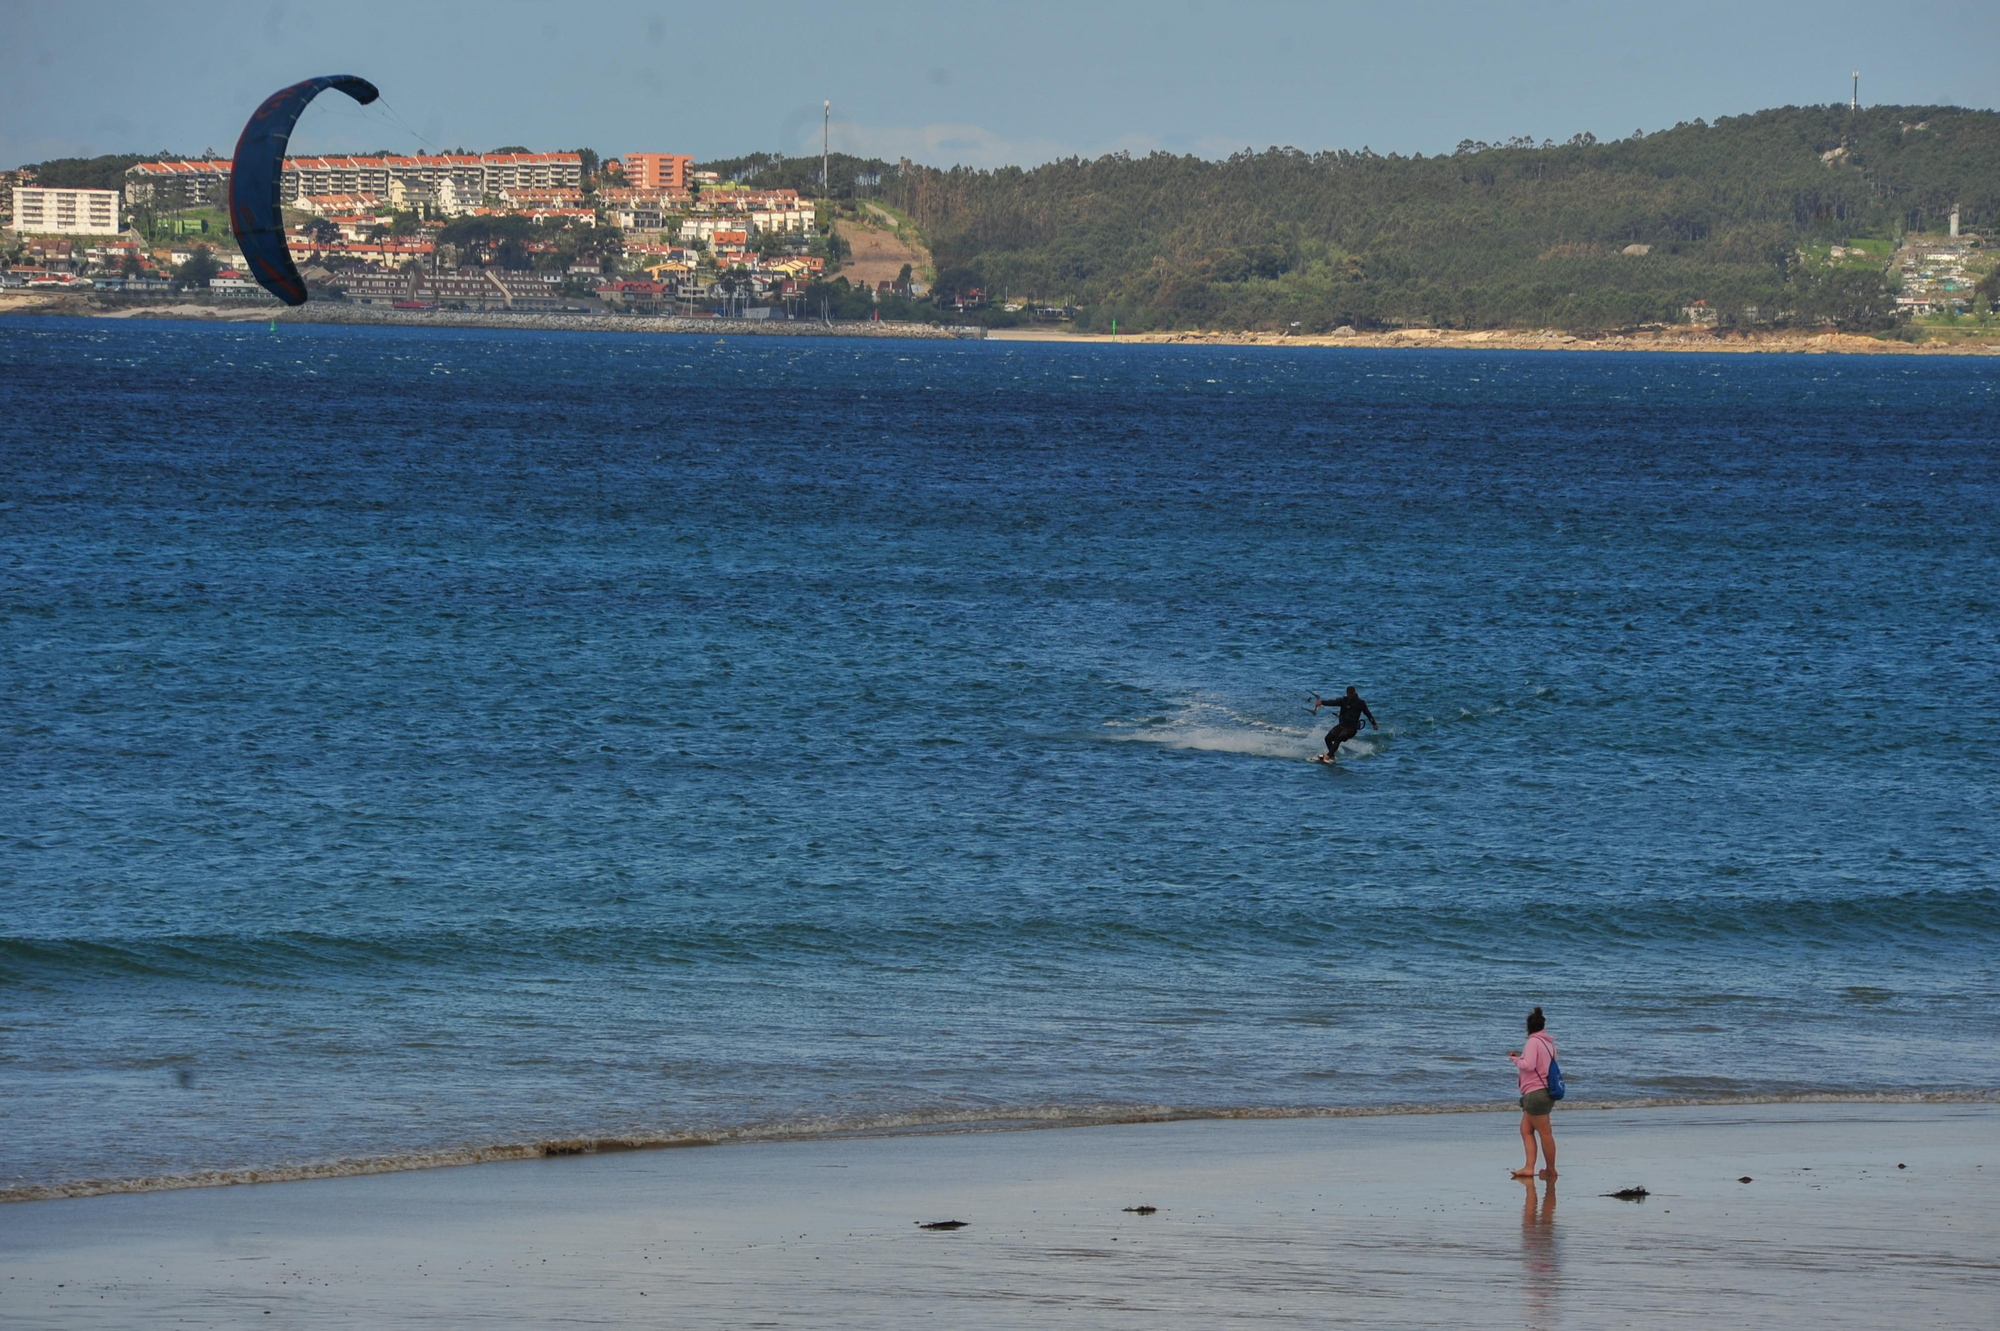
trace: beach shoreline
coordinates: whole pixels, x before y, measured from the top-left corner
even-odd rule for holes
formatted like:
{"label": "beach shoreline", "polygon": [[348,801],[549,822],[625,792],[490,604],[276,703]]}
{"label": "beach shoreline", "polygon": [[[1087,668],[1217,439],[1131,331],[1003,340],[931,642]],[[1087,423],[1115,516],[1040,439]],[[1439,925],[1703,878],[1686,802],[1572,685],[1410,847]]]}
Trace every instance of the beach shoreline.
{"label": "beach shoreline", "polygon": [[151,319],[215,323],[257,323],[609,333],[634,333],[720,337],[746,336],[854,337],[949,341],[976,340],[985,336],[985,329],[895,322],[734,319],[658,315],[432,310],[417,311],[316,301],[295,309],[265,303],[225,304],[186,301],[108,305],[73,296],[28,297],[0,296],[0,315],[23,314],[124,320]]}
{"label": "beach shoreline", "polygon": [[1056,325],[988,331],[987,339],[997,341],[1255,347],[1288,347],[1502,351],[1606,351],[1625,352],[1910,355],[2000,355],[2000,331],[1989,340],[1907,342],[1834,331],[1779,330],[1731,331],[1679,326],[1654,330],[1614,330],[1595,333],[1577,333],[1554,329],[1449,330],[1409,328],[1375,332],[1348,331],[1330,334],[1186,331],[1110,335],[1073,332]]}
{"label": "beach shoreline", "polygon": [[110,319],[168,319],[198,322],[316,324],[731,336],[832,336],[1037,343],[1293,348],[1410,349],[1555,352],[1559,351],[1982,356],[2000,355],[2000,335],[1911,342],[1828,330],[1725,330],[1689,327],[1575,333],[1557,329],[1448,330],[1413,328],[1365,332],[1349,330],[1327,334],[1198,330],[1118,334],[1082,333],[1057,324],[995,329],[885,321],[745,320],[675,316],[407,310],[317,302],[295,309],[270,305],[188,301],[109,303],[78,295],[0,293],[0,315],[33,314]]}
{"label": "beach shoreline", "polygon": [[[1989,1241],[2000,1222],[2000,1108],[1981,1105],[1784,1105],[1566,1112],[1557,1120],[1561,1180],[1526,1184],[1505,1177],[1518,1149],[1513,1113],[1131,1124],[1031,1133],[971,1133],[759,1143],[737,1151],[678,1151],[511,1162],[482,1168],[0,1207],[0,1258],[9,1318],[129,1326],[173,1315],[226,1323],[446,1325],[495,1316],[518,1322],[670,1316],[680,1324],[903,1325],[952,1317],[977,1326],[1212,1325],[1238,1319],[1301,1326],[1348,1320],[1405,1325],[1623,1323],[1660,1315],[1756,1318],[1771,1325],[1869,1326],[1886,1301],[1930,1324],[1971,1324],[2000,1288]],[[1637,1204],[1606,1195],[1636,1185],[1651,1194]]]}
{"label": "beach shoreline", "polygon": [[[81,1179],[0,1186],[0,1207],[94,1197],[315,1181],[432,1171],[525,1160],[716,1147],[743,1147],[786,1143],[1070,1130],[1172,1123],[1312,1121],[1471,1115],[1512,1112],[1512,1101],[1382,1105],[1197,1107],[1187,1106],[1077,1106],[1000,1109],[983,1113],[890,1114],[839,1123],[781,1121],[718,1129],[690,1129],[638,1134],[536,1138],[288,1164],[247,1165],[150,1176]],[[2000,1110],[2000,1090],[1920,1092],[1828,1092],[1707,1097],[1663,1096],[1557,1106],[1560,1123],[1580,1115],[1678,1110],[1728,1110],[1780,1106],[1806,1107],[1987,1106]]]}

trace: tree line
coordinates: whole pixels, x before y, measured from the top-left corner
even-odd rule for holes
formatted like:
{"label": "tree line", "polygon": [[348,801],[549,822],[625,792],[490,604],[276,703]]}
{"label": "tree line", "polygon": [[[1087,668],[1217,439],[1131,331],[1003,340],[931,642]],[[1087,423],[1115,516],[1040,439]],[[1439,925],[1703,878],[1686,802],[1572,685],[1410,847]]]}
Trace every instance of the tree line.
{"label": "tree line", "polygon": [[[1787,107],[1616,140],[1462,142],[1454,153],[1428,157],[1274,148],[1217,161],[1162,153],[1062,160],[1031,169],[887,168],[870,191],[897,205],[920,225],[938,264],[941,291],[982,287],[990,297],[1077,303],[1083,326],[1265,328],[1550,326],[1593,329],[1678,320],[1699,300],[1730,322],[1884,326],[1895,317],[1885,273],[1805,262],[1802,250],[1849,239],[1942,230],[1953,204],[1970,230],[2000,226],[2000,115],[1956,107]],[[775,177],[818,176],[818,159],[769,160],[762,169]],[[880,164],[844,158],[848,179]]]}

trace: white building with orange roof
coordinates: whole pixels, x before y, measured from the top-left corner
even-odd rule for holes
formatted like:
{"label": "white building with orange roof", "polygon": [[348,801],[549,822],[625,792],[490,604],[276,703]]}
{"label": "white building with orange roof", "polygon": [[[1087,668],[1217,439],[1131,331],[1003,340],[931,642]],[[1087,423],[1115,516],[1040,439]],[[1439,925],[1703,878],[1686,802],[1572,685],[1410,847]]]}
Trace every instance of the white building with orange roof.
{"label": "white building with orange roof", "polygon": [[339,216],[372,213],[385,206],[385,201],[381,196],[371,193],[354,194],[327,194],[302,196],[291,205],[299,210],[316,216],[334,218]]}
{"label": "white building with orange roof", "polygon": [[[306,196],[374,194],[400,208],[415,202],[437,203],[444,210],[463,210],[504,192],[523,189],[581,190],[582,160],[576,152],[540,153],[298,157],[286,159],[281,173],[280,197],[290,207]],[[127,199],[164,206],[215,206],[226,201],[231,163],[223,160],[138,163],[126,171]]]}
{"label": "white building with orange roof", "polygon": [[127,169],[125,176],[125,196],[130,203],[175,207],[220,206],[226,201],[232,163],[226,160],[140,162]]}

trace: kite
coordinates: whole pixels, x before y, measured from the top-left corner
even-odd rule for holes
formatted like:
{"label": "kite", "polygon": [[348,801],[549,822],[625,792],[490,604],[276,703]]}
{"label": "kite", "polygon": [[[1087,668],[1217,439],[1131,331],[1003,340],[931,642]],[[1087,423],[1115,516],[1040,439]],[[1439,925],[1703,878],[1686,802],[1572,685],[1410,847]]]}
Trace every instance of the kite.
{"label": "kite", "polygon": [[290,307],[306,304],[308,292],[289,252],[284,233],[281,191],[283,162],[291,132],[307,105],[325,88],[337,88],[365,106],[380,96],[374,85],[354,75],[313,77],[280,90],[267,98],[249,118],[235,150],[229,188],[229,210],[232,230],[256,281]]}

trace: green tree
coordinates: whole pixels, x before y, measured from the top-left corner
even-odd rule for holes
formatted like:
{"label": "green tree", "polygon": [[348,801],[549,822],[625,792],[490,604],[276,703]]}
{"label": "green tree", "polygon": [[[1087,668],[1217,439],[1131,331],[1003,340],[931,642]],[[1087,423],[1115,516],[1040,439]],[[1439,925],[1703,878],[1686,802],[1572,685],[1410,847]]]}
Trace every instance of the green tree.
{"label": "green tree", "polygon": [[163,159],[133,154],[114,154],[90,158],[67,158],[53,159],[34,164],[30,168],[35,174],[35,185],[54,188],[123,189],[125,171],[140,162]]}
{"label": "green tree", "polygon": [[624,253],[624,234],[619,228],[607,226],[573,228],[573,246],[569,251],[580,261],[596,264],[602,273],[615,273]]}
{"label": "green tree", "polygon": [[195,289],[206,290],[220,269],[211,249],[205,245],[196,245],[189,258],[175,269],[172,281],[175,288],[181,290]]}
{"label": "green tree", "polygon": [[515,269],[532,267],[532,257],[527,245],[541,234],[530,218],[515,214],[481,216],[470,215],[455,219],[440,232],[440,242],[457,247],[464,261],[473,267],[494,263],[503,268]]}
{"label": "green tree", "polygon": [[1983,276],[1973,289],[1975,311],[1979,299],[1987,301],[1988,312],[2000,312],[2000,266],[1997,266]]}

